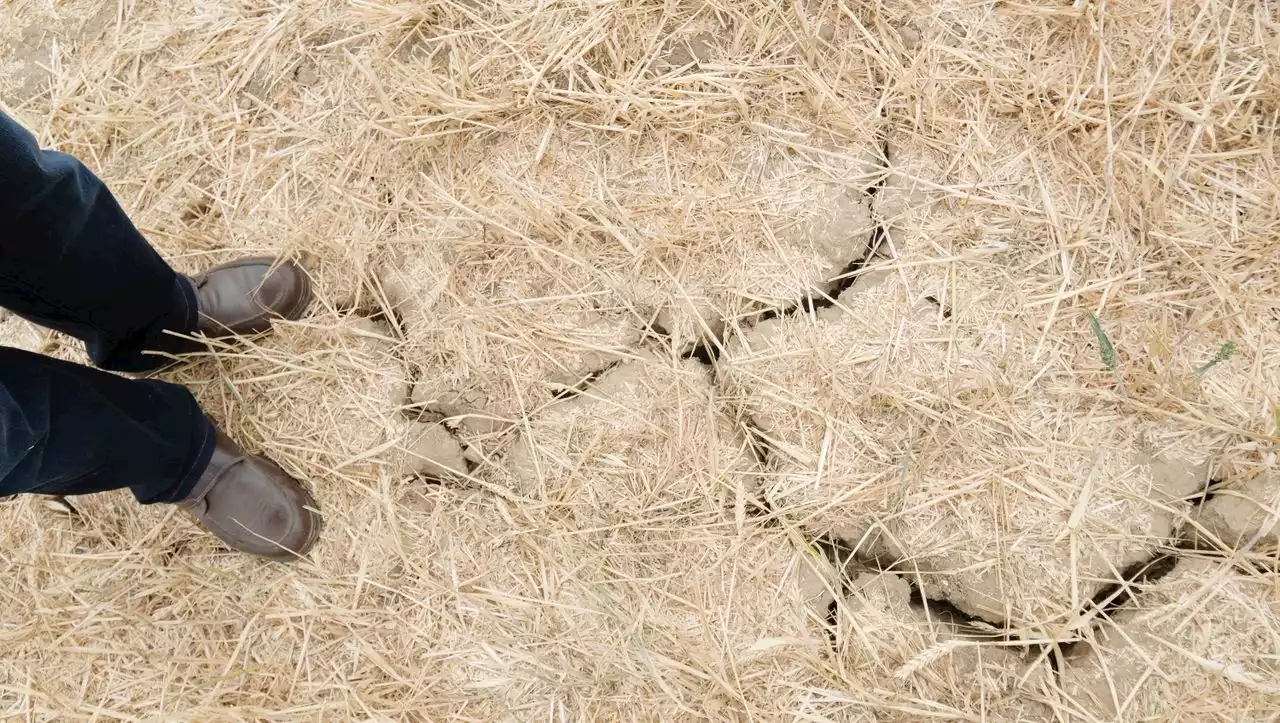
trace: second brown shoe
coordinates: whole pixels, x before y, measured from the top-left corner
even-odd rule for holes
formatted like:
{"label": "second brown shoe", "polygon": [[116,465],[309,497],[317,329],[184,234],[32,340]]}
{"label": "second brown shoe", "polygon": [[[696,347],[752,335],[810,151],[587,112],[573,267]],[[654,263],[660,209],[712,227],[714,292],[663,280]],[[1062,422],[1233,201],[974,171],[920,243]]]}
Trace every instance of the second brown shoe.
{"label": "second brown shoe", "polygon": [[248,455],[230,438],[218,430],[215,449],[209,465],[188,496],[176,504],[190,511],[207,528],[233,549],[277,560],[290,560],[306,553],[318,538],[321,522],[316,503],[299,482],[266,457]]}
{"label": "second brown shoe", "polygon": [[196,294],[199,314],[198,331],[210,338],[262,333],[270,329],[272,318],[295,320],[302,316],[312,301],[311,282],[305,270],[296,263],[267,257],[252,257],[217,266],[191,279]]}

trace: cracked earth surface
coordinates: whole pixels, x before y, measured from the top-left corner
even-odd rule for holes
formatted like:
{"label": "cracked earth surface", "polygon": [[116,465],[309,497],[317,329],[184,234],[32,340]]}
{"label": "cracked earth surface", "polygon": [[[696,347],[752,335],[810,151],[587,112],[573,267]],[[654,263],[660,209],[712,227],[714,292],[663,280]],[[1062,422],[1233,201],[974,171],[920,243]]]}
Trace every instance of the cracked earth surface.
{"label": "cracked earth surface", "polygon": [[[1214,69],[1241,59],[1216,47],[1276,44],[1265,3],[1207,3],[1199,15],[1143,3],[1115,10],[1117,23],[1150,29],[1144,41],[1070,17],[981,3],[925,2],[714,6],[571,3],[535,11],[518,3],[80,3],[4,11],[11,74],[1,98],[44,135],[106,176],[149,237],[184,272],[239,253],[290,253],[307,261],[323,300],[313,315],[263,338],[217,348],[169,377],[189,385],[218,422],[313,485],[328,521],[313,567],[277,574],[224,554],[191,524],[109,494],[61,511],[20,501],[2,506],[9,573],[76,624],[13,615],[18,647],[4,664],[6,708],[37,707],[47,719],[104,705],[153,711],[154,665],[90,650],[141,647],[107,619],[127,615],[157,626],[152,648],[175,658],[174,706],[207,714],[201,684],[244,670],[213,702],[248,716],[302,699],[331,715],[611,718],[1162,720],[1191,700],[1206,717],[1259,717],[1277,707],[1280,376],[1274,99],[1256,91],[1210,134],[1188,116],[1199,99],[1167,79],[1188,76],[1216,89]],[[78,360],[75,344],[0,312],[0,343]],[[1107,108],[1070,58],[1094,56],[1110,52],[1119,135],[1097,122]],[[54,652],[67,640],[122,681],[87,683]],[[111,615],[80,608],[89,588],[114,601]],[[1170,66],[1148,65],[1152,43],[1169,51]],[[1120,360],[1106,363],[1092,317]],[[1205,367],[1227,340],[1231,356]],[[1168,144],[1198,149],[1167,159]]]}

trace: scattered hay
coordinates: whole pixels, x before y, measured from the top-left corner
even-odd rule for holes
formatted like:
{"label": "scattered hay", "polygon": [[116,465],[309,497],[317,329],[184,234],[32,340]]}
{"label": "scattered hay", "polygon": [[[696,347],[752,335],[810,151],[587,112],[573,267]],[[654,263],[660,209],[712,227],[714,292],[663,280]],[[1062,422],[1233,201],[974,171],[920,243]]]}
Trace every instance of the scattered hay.
{"label": "scattered hay", "polygon": [[821,643],[809,624],[810,608],[796,581],[814,564],[807,553],[794,547],[784,534],[704,519],[694,526],[678,518],[588,529],[546,524],[539,507],[516,507],[487,496],[439,492],[405,494],[398,504],[415,513],[404,531],[407,556],[413,563],[405,578],[427,588],[414,603],[385,591],[375,595],[400,599],[401,630],[418,632],[413,678],[436,688],[427,708],[445,713],[463,705],[476,718],[526,717],[551,707],[578,718],[680,717],[709,709],[728,719],[740,714],[783,715],[797,693],[795,685],[808,667],[820,665]]}
{"label": "scattered hay", "polygon": [[1275,652],[1280,648],[1280,603],[1274,582],[1262,576],[1244,576],[1224,562],[1184,557],[1168,577],[1140,588],[1136,605],[1115,615],[1100,626],[1083,657],[1068,661],[1063,674],[1063,688],[1075,714],[1110,720],[1160,720],[1195,711],[1202,715],[1225,719],[1256,718],[1273,714],[1280,702]]}
{"label": "scattered hay", "polygon": [[[1212,456],[1223,469],[1258,469],[1258,442],[1275,436],[1280,385],[1280,341],[1277,332],[1280,259],[1275,252],[1280,215],[1274,108],[1275,12],[1269,2],[1233,1],[1196,4],[1133,3],[1102,9],[1092,5],[1049,12],[1027,5],[922,2],[897,4],[882,18],[889,26],[917,30],[924,38],[894,79],[903,101],[889,135],[890,172],[877,207],[891,226],[893,246],[906,263],[955,255],[959,265],[990,264],[1008,271],[991,285],[1016,299],[1020,315],[1036,324],[1035,360],[1053,345],[1076,356],[1071,368],[1097,370],[1087,390],[1114,377],[1131,413],[1160,425],[1187,454]],[[1119,354],[1118,372],[1102,368],[1083,322],[1087,312],[1097,315]],[[1237,355],[1203,376],[1193,373],[1230,342]]]}
{"label": "scattered hay", "polygon": [[31,351],[39,351],[41,347],[41,330],[18,316],[0,308],[0,345]]}
{"label": "scattered hay", "polygon": [[[843,72],[828,48],[809,70],[817,83],[839,81],[843,92],[806,103],[750,105],[748,99],[787,87],[785,68],[800,48],[754,43],[746,16],[690,6],[667,18],[622,6],[552,12],[543,17],[502,17],[515,23],[513,43],[558,16],[574,29],[556,31],[572,55],[524,60],[543,64],[523,95],[542,104],[524,108],[480,90],[524,64],[495,62],[493,41],[482,35],[450,35],[445,17],[400,15],[399,22],[413,26],[410,58],[432,57],[443,74],[424,78],[418,61],[396,54],[386,68],[387,103],[406,108],[427,103],[433,114],[419,119],[416,136],[450,141],[422,157],[412,170],[424,178],[403,196],[408,204],[435,217],[471,219],[507,244],[541,247],[543,259],[531,259],[497,281],[564,286],[561,293],[582,293],[581,283],[561,284],[563,270],[546,268],[554,255],[586,271],[589,287],[616,296],[602,303],[635,307],[640,328],[652,322],[675,338],[677,347],[718,331],[719,319],[752,304],[784,304],[825,283],[862,252],[872,231],[867,191],[878,176],[877,98],[869,79]],[[467,133],[467,118],[483,111],[501,122]],[[511,9],[494,7],[484,13],[502,16]],[[639,132],[656,126],[670,129],[664,133]],[[465,69],[460,65],[477,56],[484,59]],[[464,70],[477,76],[463,86]]]}
{"label": "scattered hay", "polygon": [[71,0],[54,7],[50,4],[30,3],[26,21],[21,23],[12,15],[0,18],[0,79],[0,102],[20,107],[48,89],[61,60],[57,50],[68,45],[95,41],[115,20],[114,7],[94,0]]}
{"label": "scattered hay", "polygon": [[389,327],[360,317],[319,314],[297,322],[277,322],[273,335],[251,342],[220,343],[199,365],[177,368],[166,377],[190,386],[205,411],[246,446],[256,451],[266,445],[277,462],[305,479],[361,478],[387,467],[409,472],[414,465],[403,459],[406,447],[418,443],[426,427],[412,423],[402,413],[408,397],[408,377],[403,363],[395,356]]}
{"label": "scattered hay", "polygon": [[[954,625],[911,605],[909,585],[897,575],[863,573],[850,580],[836,612],[836,656],[832,663],[842,681],[841,690],[851,691],[858,707],[865,706],[896,721],[928,716],[983,717],[995,720],[1049,720],[1053,715],[1045,701],[1053,699],[1053,676],[1047,660],[991,634],[984,636],[963,633]],[[857,707],[830,703],[813,706],[805,712],[832,716]]]}
{"label": "scattered hay", "polygon": [[1157,436],[1105,406],[1079,399],[1070,385],[1074,374],[1051,361],[1042,367],[1027,368],[1024,357],[1033,343],[1014,323],[984,328],[971,325],[975,308],[957,301],[950,317],[921,295],[938,280],[891,275],[881,285],[841,297],[837,305],[812,316],[795,316],[766,321],[731,344],[724,363],[726,386],[745,406],[772,454],[764,492],[775,509],[817,532],[833,532],[868,554],[883,554],[923,573],[926,586],[968,612],[1015,626],[1062,630],[1074,625],[1074,611],[1126,566],[1143,560],[1173,537],[1174,523],[1189,505],[1181,501],[1205,484],[1204,472],[1178,465],[1155,465],[1151,456],[1165,453]]}
{"label": "scattered hay", "polygon": [[[1211,475],[1225,500],[1274,472],[1280,380],[1280,185],[1275,5],[1268,0],[1102,3],[903,0],[890,3],[529,2],[18,0],[0,6],[0,99],[48,144],[86,159],[163,254],[188,273],[243,253],[296,255],[312,270],[320,300],[314,317],[175,373],[248,448],[270,454],[316,487],[327,529],[309,563],[279,568],[231,554],[169,508],[139,508],[125,493],[78,500],[71,516],[23,499],[0,504],[0,539],[9,591],[1,710],[28,718],[141,717],[340,719],[555,717],[681,719],[1043,717],[1041,676],[998,647],[923,626],[898,591],[858,592],[862,630],[885,633],[860,650],[846,615],[837,659],[814,632],[812,558],[801,539],[836,526],[871,550],[900,556],[929,595],[1066,640],[1080,631],[1079,603],[1124,562],[1166,543]],[[744,341],[735,325],[833,288],[873,237],[885,241],[841,308],[766,323]],[[709,420],[720,383],[767,434],[768,468],[734,467],[745,450]],[[669,360],[722,333],[736,338],[713,383]],[[7,320],[0,338],[73,358],[77,346]],[[529,457],[557,468],[512,482],[500,465],[521,436]],[[1234,684],[1220,711],[1270,711],[1270,693]],[[1138,697],[1158,716],[1184,691],[1148,683]],[[614,418],[611,400],[653,387],[660,390]],[[1090,313],[1115,347],[1115,370],[1101,359]],[[1199,374],[1228,342],[1236,352]],[[1217,496],[1198,520],[1212,528]]]}
{"label": "scattered hay", "polygon": [[610,369],[575,397],[557,403],[522,425],[521,433],[506,462],[516,488],[543,501],[550,509],[563,506],[581,525],[635,525],[654,518],[669,519],[735,510],[740,521],[753,497],[755,461],[744,437],[719,408],[706,368],[693,361],[674,362],[649,356]]}

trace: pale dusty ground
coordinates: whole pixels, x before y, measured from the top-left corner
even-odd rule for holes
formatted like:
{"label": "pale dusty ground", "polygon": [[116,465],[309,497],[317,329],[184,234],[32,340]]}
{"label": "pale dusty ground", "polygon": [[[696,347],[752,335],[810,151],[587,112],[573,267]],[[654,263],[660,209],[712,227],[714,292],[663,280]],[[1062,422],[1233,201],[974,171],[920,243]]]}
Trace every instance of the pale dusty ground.
{"label": "pale dusty ground", "polygon": [[[280,566],[233,555],[172,508],[141,508],[124,492],[68,501],[29,497],[1,503],[0,712],[22,720],[1172,720],[1264,720],[1280,707],[1280,469],[1280,6],[1273,0],[1087,2],[934,0],[694,3],[479,0],[9,0],[0,7],[0,102],[50,146],[79,156],[108,182],[144,233],[183,272],[247,253],[296,255],[313,273],[321,300],[311,316],[264,338],[220,347],[166,377],[188,384],[219,423],[311,484],[326,517],[325,537],[306,561]],[[77,345],[0,312],[0,343],[81,361]]]}

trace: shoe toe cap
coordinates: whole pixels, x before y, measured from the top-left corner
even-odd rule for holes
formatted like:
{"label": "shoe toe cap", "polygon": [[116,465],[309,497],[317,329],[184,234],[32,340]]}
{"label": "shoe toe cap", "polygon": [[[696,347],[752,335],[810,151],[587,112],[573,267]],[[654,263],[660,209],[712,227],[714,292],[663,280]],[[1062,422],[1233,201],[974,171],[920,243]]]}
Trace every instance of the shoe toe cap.
{"label": "shoe toe cap", "polygon": [[288,560],[306,554],[313,545],[318,535],[320,520],[315,502],[298,483],[277,466],[264,458],[250,457],[228,470],[206,497],[197,515],[206,526],[231,547],[240,551],[274,559]]}

